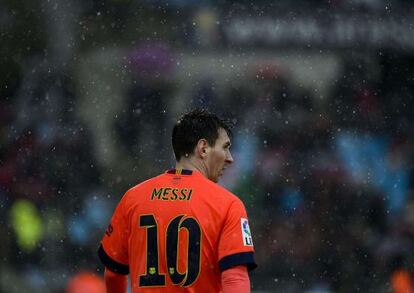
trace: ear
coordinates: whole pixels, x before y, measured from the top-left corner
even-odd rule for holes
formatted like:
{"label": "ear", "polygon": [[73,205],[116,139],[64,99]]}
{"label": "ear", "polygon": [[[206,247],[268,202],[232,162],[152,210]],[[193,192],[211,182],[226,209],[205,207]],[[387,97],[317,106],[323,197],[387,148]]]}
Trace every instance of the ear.
{"label": "ear", "polygon": [[196,149],[196,153],[198,156],[203,158],[206,157],[209,151],[210,147],[206,139],[201,139],[197,142]]}

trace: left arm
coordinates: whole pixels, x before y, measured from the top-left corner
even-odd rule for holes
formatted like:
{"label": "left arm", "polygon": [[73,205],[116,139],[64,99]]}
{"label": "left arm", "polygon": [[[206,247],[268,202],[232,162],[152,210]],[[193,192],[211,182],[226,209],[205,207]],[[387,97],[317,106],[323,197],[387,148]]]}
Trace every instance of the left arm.
{"label": "left arm", "polygon": [[222,272],[222,283],[223,293],[250,293],[250,281],[246,265],[239,265],[234,267],[233,267]]}

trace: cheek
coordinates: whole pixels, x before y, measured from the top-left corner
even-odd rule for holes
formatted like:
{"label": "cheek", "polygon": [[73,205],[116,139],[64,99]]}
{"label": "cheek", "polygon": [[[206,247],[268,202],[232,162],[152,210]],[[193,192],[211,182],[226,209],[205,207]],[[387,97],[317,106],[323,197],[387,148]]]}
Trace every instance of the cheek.
{"label": "cheek", "polygon": [[220,155],[220,163],[223,164],[224,164],[225,161],[227,156],[226,152],[221,152]]}
{"label": "cheek", "polygon": [[212,157],[212,162],[215,168],[220,169],[220,166],[222,161],[222,157],[221,153],[216,153],[214,157],[213,159]]}

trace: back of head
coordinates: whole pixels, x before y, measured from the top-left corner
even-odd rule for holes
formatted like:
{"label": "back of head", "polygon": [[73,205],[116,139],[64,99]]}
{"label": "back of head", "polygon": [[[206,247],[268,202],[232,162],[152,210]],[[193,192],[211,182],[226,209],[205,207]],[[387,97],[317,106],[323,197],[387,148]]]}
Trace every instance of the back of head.
{"label": "back of head", "polygon": [[219,129],[224,129],[230,137],[231,135],[231,125],[228,121],[221,119],[214,114],[204,109],[195,109],[181,116],[174,126],[172,134],[172,143],[176,160],[179,161],[183,157],[188,157],[192,154],[197,143],[201,139],[206,139],[208,143],[213,147],[219,135]]}

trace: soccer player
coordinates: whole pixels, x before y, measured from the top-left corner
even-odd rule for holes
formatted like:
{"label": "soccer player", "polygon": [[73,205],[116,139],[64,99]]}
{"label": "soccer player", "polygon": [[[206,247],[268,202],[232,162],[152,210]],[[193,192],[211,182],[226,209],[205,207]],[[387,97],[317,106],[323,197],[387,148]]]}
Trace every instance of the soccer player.
{"label": "soccer player", "polygon": [[217,183],[224,171],[233,161],[230,149],[231,144],[230,140],[231,132],[229,125],[215,115],[204,110],[195,110],[182,116],[173,128],[172,143],[176,160],[176,168],[135,186],[126,192],[117,207],[99,248],[99,256],[105,267],[105,279],[108,292],[126,292],[128,274],[130,275],[132,292],[206,292],[241,293],[250,292],[250,283],[248,271],[256,267],[252,238],[244,205],[241,200]]}

